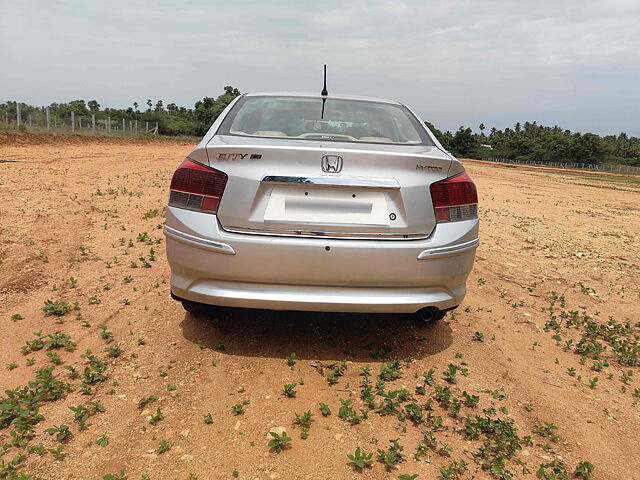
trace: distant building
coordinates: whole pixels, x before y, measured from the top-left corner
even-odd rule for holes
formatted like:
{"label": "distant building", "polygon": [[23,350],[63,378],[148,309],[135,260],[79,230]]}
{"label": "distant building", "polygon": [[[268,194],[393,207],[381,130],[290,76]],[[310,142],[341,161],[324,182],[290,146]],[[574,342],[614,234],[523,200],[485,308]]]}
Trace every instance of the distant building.
{"label": "distant building", "polygon": [[492,149],[492,146],[488,144],[481,144],[480,146],[488,149]]}

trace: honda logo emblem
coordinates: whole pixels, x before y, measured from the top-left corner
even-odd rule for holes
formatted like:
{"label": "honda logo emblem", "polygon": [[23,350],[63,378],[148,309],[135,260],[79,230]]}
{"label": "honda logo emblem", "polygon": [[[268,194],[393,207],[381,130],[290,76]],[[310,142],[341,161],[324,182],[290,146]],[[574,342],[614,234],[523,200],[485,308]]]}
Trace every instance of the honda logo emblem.
{"label": "honda logo emblem", "polygon": [[341,172],[343,164],[343,158],[338,155],[323,155],[321,163],[322,170],[327,173],[336,173]]}

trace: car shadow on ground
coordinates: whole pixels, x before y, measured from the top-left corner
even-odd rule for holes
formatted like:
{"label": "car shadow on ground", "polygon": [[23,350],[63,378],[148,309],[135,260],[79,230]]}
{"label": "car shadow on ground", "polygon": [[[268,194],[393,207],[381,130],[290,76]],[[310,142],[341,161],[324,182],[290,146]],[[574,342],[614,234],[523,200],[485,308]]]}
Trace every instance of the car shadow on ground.
{"label": "car shadow on ground", "polygon": [[217,308],[204,315],[186,314],[181,324],[183,336],[188,340],[206,348],[217,350],[224,354],[250,357],[283,358],[294,352],[303,359],[331,360],[342,359],[371,362],[410,358],[417,359],[425,358],[447,349],[452,343],[452,330],[445,320],[429,323],[421,322],[409,315],[381,314],[357,314],[278,311],[232,308]]}

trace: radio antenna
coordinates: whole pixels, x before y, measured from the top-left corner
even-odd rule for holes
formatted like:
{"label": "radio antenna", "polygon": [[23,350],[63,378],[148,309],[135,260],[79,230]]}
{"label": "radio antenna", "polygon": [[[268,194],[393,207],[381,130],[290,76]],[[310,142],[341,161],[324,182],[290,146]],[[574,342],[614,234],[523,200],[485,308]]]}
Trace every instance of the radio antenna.
{"label": "radio antenna", "polygon": [[326,100],[327,99],[328,93],[326,85],[326,64],[324,64],[324,84],[322,92],[321,90],[322,102],[323,102],[322,106],[321,119],[325,118],[324,117],[324,113]]}
{"label": "radio antenna", "polygon": [[323,96],[327,96],[328,94],[326,83],[326,64],[324,64],[324,84],[322,92],[321,90],[321,95]]}

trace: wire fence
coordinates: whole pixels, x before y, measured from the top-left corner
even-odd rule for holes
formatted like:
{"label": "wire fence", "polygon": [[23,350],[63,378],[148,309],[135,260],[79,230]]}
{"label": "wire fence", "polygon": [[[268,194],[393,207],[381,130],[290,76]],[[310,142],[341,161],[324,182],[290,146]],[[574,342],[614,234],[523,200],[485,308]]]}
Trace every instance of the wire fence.
{"label": "wire fence", "polygon": [[[106,134],[135,136],[158,135],[158,122],[141,121],[136,118],[113,118],[103,113],[78,114],[72,111],[66,114],[53,113],[49,107],[38,109],[32,109],[27,113],[22,113],[20,104],[16,102],[15,111],[10,114],[5,110],[3,119],[7,129],[23,130],[27,129],[34,132],[72,133],[97,135]],[[640,175],[640,167],[617,164],[600,164],[573,162],[547,162],[491,157],[482,160],[497,163],[517,165],[523,165],[613,173]]]}
{"label": "wire fence", "polygon": [[141,121],[135,118],[112,117],[103,113],[99,114],[92,113],[86,114],[79,114],[72,112],[65,114],[58,114],[51,111],[47,108],[26,113],[21,112],[20,104],[16,104],[15,114],[10,114],[5,111],[3,120],[7,129],[14,129],[18,131],[27,129],[36,132],[75,133],[80,134],[107,134],[141,136],[158,134],[158,122]]}
{"label": "wire fence", "polygon": [[640,175],[640,167],[626,165],[612,164],[596,164],[573,162],[544,162],[528,160],[522,160],[502,158],[492,157],[482,159],[482,160],[499,163],[518,165],[526,165],[566,169],[572,169],[590,171]]}

